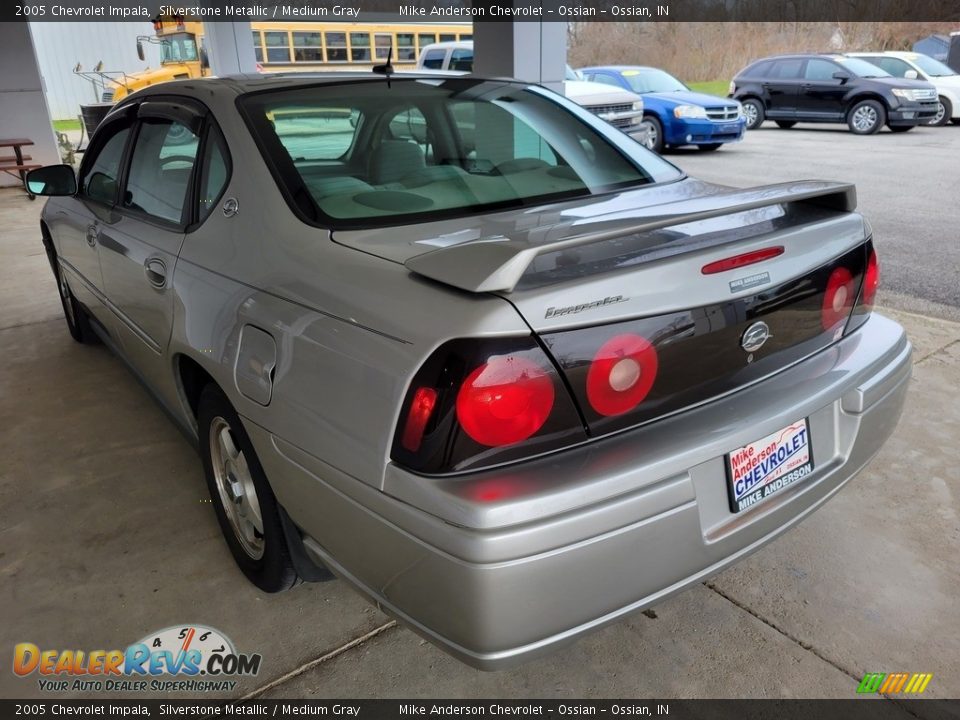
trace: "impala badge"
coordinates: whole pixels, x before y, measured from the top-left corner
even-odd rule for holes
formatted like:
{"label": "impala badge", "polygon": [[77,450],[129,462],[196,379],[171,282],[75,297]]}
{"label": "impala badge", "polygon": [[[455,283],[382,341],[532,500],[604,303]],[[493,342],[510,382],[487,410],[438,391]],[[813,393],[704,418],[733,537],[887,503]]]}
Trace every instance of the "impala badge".
{"label": "impala badge", "polygon": [[753,324],[746,329],[741,338],[741,346],[747,353],[752,353],[760,349],[766,343],[769,338],[773,337],[767,324],[763,320]]}

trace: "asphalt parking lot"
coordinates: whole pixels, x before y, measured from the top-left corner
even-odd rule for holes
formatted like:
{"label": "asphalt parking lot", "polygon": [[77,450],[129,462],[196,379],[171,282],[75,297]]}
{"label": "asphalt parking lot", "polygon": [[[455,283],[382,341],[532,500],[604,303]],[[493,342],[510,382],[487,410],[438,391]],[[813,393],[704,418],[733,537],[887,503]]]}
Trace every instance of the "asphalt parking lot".
{"label": "asphalt parking lot", "polygon": [[749,131],[745,140],[709,154],[683,148],[666,156],[690,174],[706,180],[742,187],[800,179],[821,179],[854,182],[858,190],[859,208],[872,222],[884,277],[879,299],[887,305],[922,314],[960,321],[960,244],[956,241],[960,224],[960,126],[949,125],[940,128],[920,127],[896,135],[885,129],[873,136],[855,136],[843,125],[800,124],[787,131],[769,121],[757,130]]}
{"label": "asphalt parking lot", "polygon": [[[740,186],[803,178],[854,180],[879,241],[885,284],[880,299],[906,327],[915,346],[915,373],[903,422],[877,459],[830,503],[788,534],[739,565],[646,612],[515,670],[486,674],[464,667],[365,603],[341,582],[304,585],[277,597],[260,594],[235,568],[210,509],[197,455],[129,373],[102,347],[82,347],[69,339],[36,226],[42,202],[29,203],[19,191],[0,191],[0,343],[5,361],[0,371],[0,452],[6,460],[0,472],[0,649],[9,659],[14,643],[30,641],[44,648],[121,648],[157,629],[198,622],[223,630],[241,651],[263,653],[261,675],[241,681],[231,697],[852,697],[863,672],[933,672],[928,697],[960,697],[960,565],[960,446],[955,442],[960,421],[960,323],[960,296],[956,281],[960,250],[956,244],[960,127],[860,138],[834,128],[753,131],[743,143],[708,155],[682,151],[669,156],[692,175]],[[17,678],[0,664],[0,697],[43,697],[35,679]]]}

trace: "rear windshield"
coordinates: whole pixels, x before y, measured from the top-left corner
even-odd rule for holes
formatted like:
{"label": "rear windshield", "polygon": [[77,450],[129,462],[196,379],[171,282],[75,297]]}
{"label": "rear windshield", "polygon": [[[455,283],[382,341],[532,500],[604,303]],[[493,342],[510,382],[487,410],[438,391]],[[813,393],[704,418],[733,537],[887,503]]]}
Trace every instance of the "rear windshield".
{"label": "rear windshield", "polygon": [[254,93],[241,98],[240,105],[259,144],[288,198],[309,220],[334,227],[371,227],[462,215],[600,194],[618,189],[678,179],[680,171],[618,131],[564,99],[539,87],[467,78],[419,79],[394,77],[389,88],[385,81],[360,81]]}

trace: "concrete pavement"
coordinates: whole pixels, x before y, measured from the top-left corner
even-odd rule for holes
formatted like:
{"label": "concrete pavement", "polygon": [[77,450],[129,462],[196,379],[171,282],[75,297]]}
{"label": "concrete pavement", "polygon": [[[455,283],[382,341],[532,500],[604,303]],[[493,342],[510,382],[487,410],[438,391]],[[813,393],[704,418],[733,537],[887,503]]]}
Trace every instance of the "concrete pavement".
{"label": "concrete pavement", "polygon": [[260,594],[236,570],[218,531],[196,454],[126,369],[102,347],[82,347],[69,339],[36,226],[43,200],[31,203],[18,191],[0,191],[0,428],[0,618],[0,697],[41,697],[36,679],[15,678],[8,667],[14,643],[29,641],[46,648],[120,648],[166,626],[203,622],[225,632],[242,652],[261,652],[265,661],[259,677],[243,681],[229,696],[340,697],[852,697],[863,672],[932,671],[928,696],[960,697],[960,565],[960,447],[960,324],[894,311],[916,346],[916,369],[903,422],[878,458],[836,498],[793,531],[739,565],[649,611],[596,633],[567,649],[505,673],[481,673],[461,665],[367,605],[340,582],[301,586],[277,597]]}

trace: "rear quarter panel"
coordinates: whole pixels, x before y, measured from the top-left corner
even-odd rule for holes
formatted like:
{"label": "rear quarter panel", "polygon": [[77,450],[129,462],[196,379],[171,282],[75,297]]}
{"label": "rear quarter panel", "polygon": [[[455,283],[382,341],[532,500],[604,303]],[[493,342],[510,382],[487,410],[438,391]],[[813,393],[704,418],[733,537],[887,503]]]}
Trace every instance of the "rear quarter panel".
{"label": "rear quarter panel", "polygon": [[[186,237],[173,281],[178,299],[169,357],[174,374],[180,353],[197,361],[220,385],[243,418],[352,477],[380,487],[397,417],[410,378],[433,349],[450,337],[530,333],[515,310],[503,299],[460,292],[410,274],[402,265],[333,243],[327,230],[308,225],[296,218],[283,198],[245,126],[230,103],[211,105],[228,141],[234,170],[222,200],[236,198],[240,212],[227,218],[218,205],[202,226]],[[246,397],[238,389],[235,376],[241,329],[248,324],[272,335],[277,349],[271,400],[265,406]],[[269,478],[280,500],[284,500],[284,477]],[[260,454],[276,451],[270,447],[256,447]]]}

